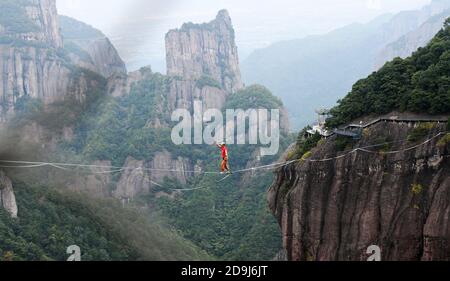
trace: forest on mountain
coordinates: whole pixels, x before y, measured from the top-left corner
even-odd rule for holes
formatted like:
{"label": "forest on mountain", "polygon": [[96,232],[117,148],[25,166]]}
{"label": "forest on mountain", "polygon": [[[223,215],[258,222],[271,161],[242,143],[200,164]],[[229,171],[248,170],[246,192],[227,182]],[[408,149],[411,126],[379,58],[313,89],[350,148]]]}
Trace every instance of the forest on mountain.
{"label": "forest on mountain", "polygon": [[405,59],[397,58],[387,64],[378,71],[372,74],[368,78],[358,81],[353,87],[352,91],[344,98],[338,102],[338,106],[331,110],[332,117],[327,122],[328,127],[333,128],[362,116],[371,115],[382,115],[397,110],[402,112],[407,111],[431,115],[446,114],[450,113],[450,18],[445,21],[444,27],[431,41],[427,46],[416,51],[412,56]]}
{"label": "forest on mountain", "polygon": [[20,182],[14,182],[14,188],[20,210],[20,218],[16,219],[11,218],[4,210],[0,208],[0,261],[63,261],[68,258],[67,247],[74,245],[81,247],[82,261],[159,260],[210,260],[212,257],[187,240],[180,237],[178,233],[161,222],[137,209],[128,208],[124,209],[120,203],[111,199],[94,199],[84,195],[59,188]]}

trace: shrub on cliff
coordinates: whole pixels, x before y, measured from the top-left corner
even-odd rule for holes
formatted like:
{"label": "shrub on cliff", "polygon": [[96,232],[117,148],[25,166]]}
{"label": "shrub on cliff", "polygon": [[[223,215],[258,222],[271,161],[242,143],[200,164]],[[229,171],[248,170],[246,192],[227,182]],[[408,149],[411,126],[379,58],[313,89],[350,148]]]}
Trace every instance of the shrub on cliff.
{"label": "shrub on cliff", "polygon": [[266,87],[259,85],[251,85],[242,90],[237,92],[233,94],[228,97],[227,102],[224,108],[229,109],[243,109],[245,110],[251,108],[279,109],[283,107],[283,104],[281,100],[273,95]]}
{"label": "shrub on cliff", "polygon": [[295,153],[291,154],[288,160],[296,159],[300,159],[304,160],[308,158],[312,155],[311,150],[317,146],[318,144],[322,139],[322,137],[318,133],[310,137],[305,138],[304,136],[305,136],[307,128],[300,133],[298,137],[297,142]]}
{"label": "shrub on cliff", "polygon": [[202,89],[207,86],[216,88],[220,89],[222,88],[220,83],[216,80],[209,76],[202,76],[201,78],[197,80],[196,85],[197,88]]}
{"label": "shrub on cliff", "polygon": [[435,127],[435,124],[433,123],[421,123],[415,128],[414,128],[408,136],[407,139],[411,142],[415,142],[423,138],[428,135],[431,130]]}

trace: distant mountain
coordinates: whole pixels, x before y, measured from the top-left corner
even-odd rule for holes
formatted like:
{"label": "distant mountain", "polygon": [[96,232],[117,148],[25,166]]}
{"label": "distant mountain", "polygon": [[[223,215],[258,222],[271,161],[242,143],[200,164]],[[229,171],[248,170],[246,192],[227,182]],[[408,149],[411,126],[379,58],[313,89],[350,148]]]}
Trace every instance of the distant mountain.
{"label": "distant mountain", "polygon": [[396,111],[431,115],[450,114],[450,87],[448,82],[450,73],[450,17],[445,21],[444,26],[430,42],[426,47],[418,49],[413,55],[405,59],[397,58],[387,63],[378,71],[373,73],[366,78],[360,80],[354,85],[352,90],[346,97],[339,101],[339,105],[330,110],[332,117],[327,120],[327,125],[332,128],[345,124],[363,116],[372,115],[377,116]]}
{"label": "distant mountain", "polygon": [[322,107],[332,107],[337,100],[345,96],[350,90],[352,86],[359,78],[367,76],[374,70],[375,66],[380,64],[380,54],[385,47],[402,37],[416,30],[433,17],[450,8],[450,0],[434,0],[431,4],[419,10],[402,12],[395,15],[383,15],[366,24],[353,24],[336,30],[324,35],[310,36],[305,38],[277,43],[272,45],[267,48],[256,51],[243,62],[241,69],[243,77],[245,83],[260,83],[265,85],[276,95],[283,99],[291,114],[291,120],[295,128],[299,128],[314,121],[315,109]]}
{"label": "distant mountain", "polygon": [[401,37],[396,41],[387,45],[383,50],[378,53],[375,69],[379,69],[385,63],[397,57],[405,58],[409,56],[420,47],[425,46],[441,28],[443,23],[450,15],[450,8],[441,13],[432,17],[425,22],[416,29],[412,31]]}

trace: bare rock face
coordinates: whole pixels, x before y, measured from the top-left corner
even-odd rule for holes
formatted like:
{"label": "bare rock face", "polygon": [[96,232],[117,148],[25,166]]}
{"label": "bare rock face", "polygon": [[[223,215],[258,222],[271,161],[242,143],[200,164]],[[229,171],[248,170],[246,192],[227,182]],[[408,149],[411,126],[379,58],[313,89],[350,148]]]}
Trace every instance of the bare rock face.
{"label": "bare rock face", "polygon": [[146,194],[149,190],[151,183],[149,178],[147,172],[143,170],[144,166],[144,161],[139,161],[130,157],[126,160],[125,166],[127,169],[123,171],[120,179],[117,185],[117,189],[114,193],[114,197],[122,199],[134,199],[136,195],[145,192]]}
{"label": "bare rock face", "polygon": [[[366,252],[369,246],[376,245],[382,249],[382,260],[450,260],[450,180],[449,145],[441,142],[436,138],[422,146],[412,147],[446,129],[442,125],[435,127],[429,135],[416,143],[408,143],[404,141],[413,129],[407,124],[380,123],[365,131],[364,136],[354,147],[362,147],[378,143],[376,140],[385,139],[395,142],[388,150],[395,151],[413,147],[412,149],[394,154],[357,152],[340,159],[327,162],[303,162],[282,168],[269,192],[269,204],[281,226],[284,246],[290,260],[304,261],[309,260],[327,261],[332,260],[367,260],[368,256]],[[337,151],[334,139],[329,139],[313,151],[311,159],[323,159],[343,154]],[[375,151],[383,148],[370,148]]]}
{"label": "bare rock face", "polygon": [[[94,80],[98,80],[97,74],[107,77],[117,73],[126,74],[125,65],[108,39],[99,30],[85,28],[85,24],[72,20],[75,23],[64,21],[65,26],[71,25],[72,29],[63,31],[71,35],[68,46],[63,46],[63,40],[60,31],[59,18],[57,14],[55,0],[32,0],[28,1],[7,1],[3,4],[15,12],[14,17],[21,20],[21,25],[16,25],[14,20],[5,21],[4,25],[0,29],[0,79],[0,123],[7,121],[9,117],[15,113],[18,102],[25,97],[29,97],[41,100],[46,106],[67,97],[74,98],[81,102],[85,101]],[[85,69],[96,73],[89,73]]]}
{"label": "bare rock face", "polygon": [[14,111],[14,106],[19,98],[24,96],[28,96],[41,99],[44,103],[49,104],[61,98],[67,91],[70,81],[70,76],[71,70],[65,66],[63,62],[56,56],[54,52],[47,49],[28,47],[16,48],[9,45],[0,45],[0,74],[0,102],[3,106],[0,109],[0,115],[3,116]]}
{"label": "bare rock face", "polygon": [[168,98],[169,109],[171,112],[176,109],[185,109],[192,110],[195,101],[201,101],[203,106],[203,110],[212,109],[222,109],[226,102],[227,92],[220,88],[208,85],[200,86],[197,81],[191,80],[174,79],[170,84],[170,88]]}
{"label": "bare rock face", "polygon": [[126,74],[127,72],[125,64],[120,57],[117,51],[108,38],[105,37],[94,40],[91,42],[86,42],[85,41],[86,45],[80,43],[80,45],[85,51],[89,53],[95,67],[93,71],[98,73],[102,75],[107,78],[116,73]]}
{"label": "bare rock face", "polygon": [[[234,32],[228,12],[224,10],[219,12],[217,18],[208,24],[186,24],[180,29],[170,31],[166,36],[166,45],[168,72],[170,79],[167,94],[164,98],[167,102],[162,110],[170,115],[175,109],[193,109],[194,101],[201,101],[204,109],[222,109],[228,95],[243,88],[239,65],[237,49],[234,36]],[[129,95],[133,84],[146,79],[147,73],[151,73],[151,68],[144,68],[126,75],[117,73],[108,79],[108,92],[114,97]],[[160,119],[149,123],[153,127],[163,126]]]}
{"label": "bare rock face", "polygon": [[179,76],[185,79],[197,80],[205,76],[213,79],[219,83],[224,90],[231,93],[237,91],[243,87],[239,66],[238,52],[235,42],[235,36],[230,17],[227,11],[222,10],[212,22],[200,25],[189,23],[183,25],[181,29],[173,30],[166,35],[166,40],[167,72],[169,76]]}
{"label": "bare rock face", "polygon": [[71,70],[59,55],[58,49],[62,47],[62,39],[59,32],[59,24],[54,0],[35,0],[15,3],[13,1],[5,5],[10,5],[16,13],[14,17],[20,18],[24,23],[18,26],[12,21],[8,22],[1,29],[0,35],[5,38],[0,44],[0,122],[5,120],[9,114],[13,114],[17,100],[25,96],[41,99],[46,104],[52,103],[65,95],[70,84]]}
{"label": "bare rock face", "polygon": [[83,173],[79,173],[74,177],[73,181],[68,183],[68,187],[73,190],[80,191],[84,192],[94,197],[101,198],[110,196],[110,192],[109,188],[112,181],[112,175],[109,173],[105,173],[111,165],[111,161],[95,161],[90,165],[97,166],[90,168],[89,174]]}
{"label": "bare rock face", "polygon": [[[188,178],[192,175],[186,172],[192,170],[192,166],[189,160],[185,159],[181,157],[174,159],[170,153],[166,151],[157,152],[153,160],[149,163],[149,167],[156,170],[150,172],[150,176],[151,180],[155,182],[159,182],[163,181],[165,177],[177,179],[181,184],[186,184]],[[177,173],[171,172],[167,172],[167,170],[177,171]],[[157,171],[159,170],[166,170],[164,171]]]}
{"label": "bare rock face", "polygon": [[[127,200],[133,200],[138,194],[146,194],[153,188],[157,186],[166,178],[176,178],[181,184],[185,184],[191,175],[188,173],[192,168],[190,161],[181,157],[174,160],[170,152],[163,151],[155,154],[152,160],[148,161],[140,161],[129,157],[124,166],[125,169],[122,173],[116,189],[113,194],[116,198]],[[169,171],[177,171],[176,175],[175,173]]]}
{"label": "bare rock face", "polygon": [[34,0],[30,1],[36,6],[27,7],[27,12],[37,25],[41,27],[42,33],[42,37],[55,48],[59,48],[63,46],[62,39],[60,35],[59,23],[58,21],[56,5],[56,0]]}
{"label": "bare rock face", "polygon": [[140,70],[128,73],[128,75],[124,74],[117,73],[108,78],[108,82],[107,89],[108,93],[114,97],[119,97],[129,95],[131,91],[133,84],[148,78],[148,74],[152,73],[151,67],[146,67],[140,69]]}
{"label": "bare rock face", "polygon": [[13,218],[17,218],[18,214],[18,209],[11,181],[5,174],[4,172],[0,170],[0,207],[6,210]]}
{"label": "bare rock face", "polygon": [[125,64],[119,55],[117,51],[108,38],[100,31],[86,24],[69,17],[64,16],[60,16],[61,27],[64,40],[65,49],[69,52],[71,60],[74,64],[100,74],[106,78],[116,74],[126,75],[127,72]]}
{"label": "bare rock face", "polygon": [[71,61],[76,65],[100,74],[106,78],[108,78],[115,74],[126,74],[127,71],[124,63],[117,52],[116,48],[111,43],[107,37],[87,41],[83,40],[77,41],[76,43],[87,55],[78,55],[75,53],[70,53]]}

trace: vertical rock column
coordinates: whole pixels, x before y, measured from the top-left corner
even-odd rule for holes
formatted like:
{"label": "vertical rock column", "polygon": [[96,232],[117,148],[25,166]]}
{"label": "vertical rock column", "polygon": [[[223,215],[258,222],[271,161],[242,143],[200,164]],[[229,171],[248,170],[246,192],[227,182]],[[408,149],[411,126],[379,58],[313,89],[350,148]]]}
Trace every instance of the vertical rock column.
{"label": "vertical rock column", "polygon": [[197,80],[204,76],[207,76],[217,81],[225,92],[231,93],[241,89],[243,86],[239,65],[238,51],[235,41],[235,34],[229,14],[226,10],[222,10],[218,14],[215,20],[205,24],[185,24],[179,29],[169,31],[166,37],[167,72],[169,76],[178,76],[190,80]]}
{"label": "vertical rock column", "polygon": [[7,177],[3,171],[0,171],[0,207],[4,209],[10,214],[12,218],[17,218],[18,214],[18,210],[14,193],[11,180]]}

